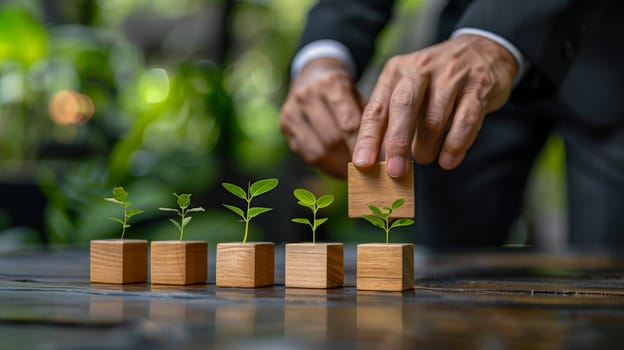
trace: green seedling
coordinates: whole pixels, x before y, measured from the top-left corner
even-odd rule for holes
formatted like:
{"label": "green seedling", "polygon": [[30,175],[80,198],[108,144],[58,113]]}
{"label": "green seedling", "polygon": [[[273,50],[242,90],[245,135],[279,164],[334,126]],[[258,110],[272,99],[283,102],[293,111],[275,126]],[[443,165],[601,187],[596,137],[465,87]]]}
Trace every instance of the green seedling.
{"label": "green seedling", "polygon": [[121,239],[123,239],[125,234],[126,229],[130,227],[128,223],[128,219],[134,216],[143,212],[142,210],[134,209],[128,209],[131,203],[126,201],[128,194],[123,187],[119,186],[120,187],[115,187],[112,191],[113,197],[105,198],[105,200],[119,205],[123,208],[123,219],[112,217],[108,218],[122,225]]}
{"label": "green seedling", "polygon": [[191,221],[192,217],[187,215],[188,213],[197,212],[201,212],[205,211],[203,207],[189,208],[190,204],[190,200],[191,194],[180,194],[172,193],[177,199],[177,203],[180,209],[170,208],[158,208],[162,211],[174,212],[181,217],[180,223],[170,218],[169,220],[178,230],[180,234],[180,240],[183,240],[184,229],[188,224]]}
{"label": "green seedling", "polygon": [[389,233],[393,228],[412,225],[415,222],[411,219],[402,219],[390,220],[390,217],[393,211],[401,207],[405,203],[405,199],[397,199],[392,203],[391,207],[384,207],[383,210],[378,207],[373,205],[369,205],[369,208],[373,214],[371,215],[365,215],[363,218],[375,226],[380,228],[384,230],[386,235],[386,244],[390,243],[389,242]]}
{"label": "green seedling", "polygon": [[298,202],[297,204],[312,209],[313,215],[312,223],[308,218],[293,218],[291,221],[296,223],[305,224],[311,227],[312,231],[312,242],[315,243],[315,234],[317,228],[328,220],[327,218],[317,218],[317,213],[319,209],[327,207],[333,203],[334,199],[333,195],[322,195],[317,199],[312,192],[303,189],[295,189],[293,193]]}
{"label": "green seedling", "polygon": [[248,187],[247,191],[236,185],[224,182],[222,185],[226,190],[237,197],[247,201],[246,212],[235,206],[224,204],[223,205],[230,210],[242,218],[242,222],[245,223],[243,243],[246,243],[248,235],[248,229],[251,219],[261,214],[272,210],[272,208],[258,207],[251,207],[251,202],[253,198],[273,190],[279,183],[278,179],[274,178],[270,178],[257,181],[247,186]]}

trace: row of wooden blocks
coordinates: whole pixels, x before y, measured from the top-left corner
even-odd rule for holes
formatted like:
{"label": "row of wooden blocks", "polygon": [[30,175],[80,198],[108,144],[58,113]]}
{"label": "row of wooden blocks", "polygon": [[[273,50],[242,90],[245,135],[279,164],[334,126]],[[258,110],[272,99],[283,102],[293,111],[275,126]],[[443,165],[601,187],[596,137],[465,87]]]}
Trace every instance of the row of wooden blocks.
{"label": "row of wooden blocks", "polygon": [[[414,252],[412,244],[395,243],[391,244],[358,244],[357,249],[357,288],[361,290],[392,291],[402,291],[414,288]],[[285,286],[297,288],[329,288],[342,287],[344,282],[344,256],[342,243],[291,243],[285,245]],[[251,242],[249,243],[221,243],[216,246],[216,287],[253,288],[274,285],[274,244],[265,242]],[[208,249],[206,241],[155,241],[151,243],[150,262],[150,283],[155,284],[183,285],[207,283]],[[93,240],[90,247],[90,278],[92,283],[142,283],[147,281],[148,242],[144,240]]]}

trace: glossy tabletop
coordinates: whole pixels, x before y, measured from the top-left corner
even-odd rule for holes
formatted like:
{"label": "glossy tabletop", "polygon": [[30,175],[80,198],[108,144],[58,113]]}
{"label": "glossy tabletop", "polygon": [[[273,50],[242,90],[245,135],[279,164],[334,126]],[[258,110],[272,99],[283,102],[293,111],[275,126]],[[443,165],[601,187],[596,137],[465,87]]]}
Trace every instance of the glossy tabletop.
{"label": "glossy tabletop", "polygon": [[355,288],[355,246],[345,246],[345,287],[327,290],[293,289],[283,287],[283,245],[276,247],[276,286],[258,289],[228,289],[214,287],[214,249],[209,252],[209,284],[184,287],[146,285],[90,285],[88,251],[84,249],[36,250],[0,254],[0,349],[42,348],[137,349],[207,349],[357,348],[384,349],[409,348],[553,349],[576,348],[621,348],[624,343],[624,259],[603,253],[551,255],[522,251],[452,254],[429,253],[416,249],[416,290],[402,293],[358,292]]}

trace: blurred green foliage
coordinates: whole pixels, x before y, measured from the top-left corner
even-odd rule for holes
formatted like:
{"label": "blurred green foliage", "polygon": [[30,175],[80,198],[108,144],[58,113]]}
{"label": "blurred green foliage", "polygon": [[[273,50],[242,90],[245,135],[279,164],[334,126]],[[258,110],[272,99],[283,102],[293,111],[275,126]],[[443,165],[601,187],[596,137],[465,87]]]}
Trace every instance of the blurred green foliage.
{"label": "blurred green foliage", "polygon": [[[311,1],[268,0],[264,1],[140,0],[100,0],[60,1],[4,1],[0,6],[0,183],[31,185],[41,190],[46,204],[39,209],[43,216],[42,236],[31,230],[21,230],[22,241],[48,241],[53,244],[82,243],[95,238],[116,237],[118,227],[105,218],[117,215],[118,208],[103,200],[114,186],[123,185],[133,196],[133,206],[147,211],[135,220],[128,238],[170,239],[173,228],[156,208],[171,205],[171,193],[193,193],[194,201],[208,210],[194,217],[184,237],[214,242],[240,239],[240,224],[220,207],[220,181],[247,181],[269,176],[294,178],[282,194],[284,207],[296,207],[289,195],[296,186],[314,189],[318,193],[332,193],[337,199],[326,215],[332,218],[325,229],[325,239],[362,241],[375,240],[376,235],[346,216],[346,184],[323,177],[298,163],[294,164],[278,128],[279,109],[287,89],[289,64]],[[82,94],[91,101],[94,113],[71,123],[55,121],[50,101],[63,90]],[[16,230],[5,209],[0,209],[0,237]],[[390,27],[381,42],[381,52],[390,52],[397,33]],[[32,206],[26,198],[15,204],[12,199],[0,199],[0,208]],[[295,214],[281,212],[276,207],[275,221],[286,222],[282,227],[297,227],[288,220]],[[407,0],[400,3],[401,11],[418,11],[421,1]],[[397,240],[409,240],[409,232],[397,233]],[[268,232],[252,232],[252,236],[272,238]],[[303,177],[291,174],[296,168]]]}

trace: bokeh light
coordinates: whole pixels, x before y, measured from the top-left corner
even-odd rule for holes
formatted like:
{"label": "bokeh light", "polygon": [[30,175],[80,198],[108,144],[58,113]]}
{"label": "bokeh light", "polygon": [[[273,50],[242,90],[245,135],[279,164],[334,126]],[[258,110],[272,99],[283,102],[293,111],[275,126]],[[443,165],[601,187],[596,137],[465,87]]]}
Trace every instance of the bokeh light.
{"label": "bokeh light", "polygon": [[92,118],[94,111],[94,106],[92,100],[87,95],[81,94],[71,90],[60,90],[50,99],[49,106],[49,114],[54,122],[61,125],[76,125],[85,123]]}
{"label": "bokeh light", "polygon": [[159,103],[164,101],[169,94],[170,86],[169,76],[165,70],[161,68],[153,68],[144,72],[140,79],[140,84],[139,82],[141,96],[146,103]]}

